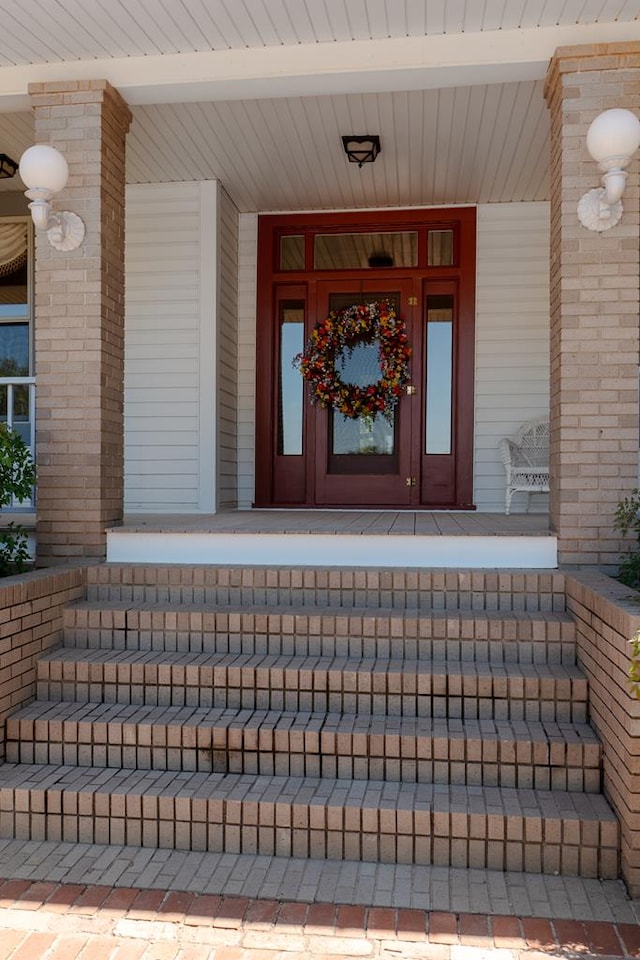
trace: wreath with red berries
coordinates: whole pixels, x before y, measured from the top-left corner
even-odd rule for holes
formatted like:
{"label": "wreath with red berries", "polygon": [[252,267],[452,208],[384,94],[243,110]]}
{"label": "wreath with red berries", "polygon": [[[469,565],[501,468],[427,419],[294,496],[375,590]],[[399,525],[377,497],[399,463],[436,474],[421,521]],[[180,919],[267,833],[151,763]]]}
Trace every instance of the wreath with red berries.
{"label": "wreath with red berries", "polygon": [[[409,379],[409,363],[411,352],[404,322],[386,300],[352,306],[337,312],[331,312],[328,318],[316,324],[303,352],[295,358],[294,363],[312,387],[311,401],[325,407],[332,407],[346,417],[374,420],[380,413],[389,419],[402,393],[403,384]],[[378,342],[381,376],[373,385],[361,386],[344,382],[336,367],[336,362],[345,351],[348,355],[357,345]]]}

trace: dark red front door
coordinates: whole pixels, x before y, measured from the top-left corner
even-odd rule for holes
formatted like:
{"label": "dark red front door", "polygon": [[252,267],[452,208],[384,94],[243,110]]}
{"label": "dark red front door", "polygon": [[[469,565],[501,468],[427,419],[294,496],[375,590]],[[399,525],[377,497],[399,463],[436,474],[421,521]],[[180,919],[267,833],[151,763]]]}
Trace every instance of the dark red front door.
{"label": "dark red front door", "polygon": [[[381,227],[379,215],[360,214],[355,223],[350,216],[260,217],[257,367],[256,506],[388,507],[471,508],[472,480],[475,246],[475,211],[459,210],[395,214]],[[311,391],[292,361],[302,350],[315,324],[333,312],[367,302],[388,300],[405,322],[411,346],[410,379],[396,407],[386,416],[354,419],[311,403]],[[376,381],[380,373],[376,343],[361,344],[341,360],[342,381],[363,386]],[[366,259],[367,244],[390,247],[392,264],[381,265],[371,256]]]}
{"label": "dark red front door", "polygon": [[[315,406],[309,411],[308,424],[310,439],[314,449],[311,499],[316,505],[337,506],[358,506],[362,504],[384,506],[409,506],[412,502],[412,487],[411,483],[414,398],[406,389],[397,405],[387,416],[379,415],[372,421],[365,418],[351,419],[334,410]],[[318,282],[316,316],[320,319],[351,306],[383,300],[390,302],[399,317],[404,318],[411,343],[413,336],[413,316],[415,308],[409,306],[414,288],[412,278],[395,277],[389,282],[356,279]],[[346,362],[342,377],[345,382],[366,386],[379,378],[378,348],[376,342],[356,348]]]}

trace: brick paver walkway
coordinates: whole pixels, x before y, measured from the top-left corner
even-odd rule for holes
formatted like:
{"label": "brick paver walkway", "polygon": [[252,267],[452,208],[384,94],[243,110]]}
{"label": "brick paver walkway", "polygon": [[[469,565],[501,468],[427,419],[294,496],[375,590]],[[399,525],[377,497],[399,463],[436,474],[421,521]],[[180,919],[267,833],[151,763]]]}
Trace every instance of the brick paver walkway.
{"label": "brick paver walkway", "polygon": [[640,928],[638,924],[439,912],[414,909],[296,902],[148,889],[21,880],[0,881],[0,960],[279,960],[366,957],[394,960],[424,958],[442,960],[516,960],[521,956],[534,960],[544,957],[640,957]]}

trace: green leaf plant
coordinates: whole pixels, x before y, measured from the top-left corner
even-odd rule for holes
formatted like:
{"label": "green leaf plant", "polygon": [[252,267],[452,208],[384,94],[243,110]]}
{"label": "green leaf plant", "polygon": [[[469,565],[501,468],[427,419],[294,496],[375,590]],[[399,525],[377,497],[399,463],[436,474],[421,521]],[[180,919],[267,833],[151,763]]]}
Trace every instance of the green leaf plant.
{"label": "green leaf plant", "polygon": [[[638,542],[638,548],[626,556],[621,558],[619,568],[618,579],[625,585],[636,590],[640,590],[640,489],[635,489],[630,495],[624,498],[618,503],[614,517],[614,529],[624,537],[633,531]],[[631,648],[631,663],[629,669],[629,685],[631,695],[640,699],[640,631],[630,640]]]}
{"label": "green leaf plant", "polygon": [[[10,506],[15,502],[25,501],[31,498],[36,480],[36,470],[31,453],[19,434],[7,427],[6,424],[0,423],[0,509]],[[0,529],[0,577],[23,572],[30,566],[31,560],[29,556],[27,534],[21,525],[12,522]]]}
{"label": "green leaf plant", "polygon": [[615,513],[613,528],[625,538],[631,531],[635,534],[638,544],[638,548],[630,554],[622,558],[619,568],[618,579],[624,584],[635,589],[640,589],[640,489],[636,489],[628,496],[624,498],[618,503]]}

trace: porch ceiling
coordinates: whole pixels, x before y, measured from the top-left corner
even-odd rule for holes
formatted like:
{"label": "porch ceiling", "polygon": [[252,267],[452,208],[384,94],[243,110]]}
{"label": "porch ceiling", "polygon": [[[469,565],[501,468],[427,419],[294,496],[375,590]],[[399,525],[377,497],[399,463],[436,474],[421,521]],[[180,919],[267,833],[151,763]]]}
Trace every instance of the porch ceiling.
{"label": "porch ceiling", "polygon": [[[365,207],[540,200],[548,197],[548,122],[541,89],[548,59],[558,45],[640,38],[638,0],[483,0],[248,0],[173,0],[170,4],[155,0],[59,0],[54,4],[0,0],[3,28],[0,44],[0,151],[16,157],[34,141],[26,84],[40,80],[107,77],[132,104],[134,120],[128,141],[127,176],[130,183],[219,178],[241,211]],[[350,133],[379,133],[383,149],[376,163],[362,168],[346,163],[339,136]],[[0,181],[0,190],[21,189],[18,178]]]}

